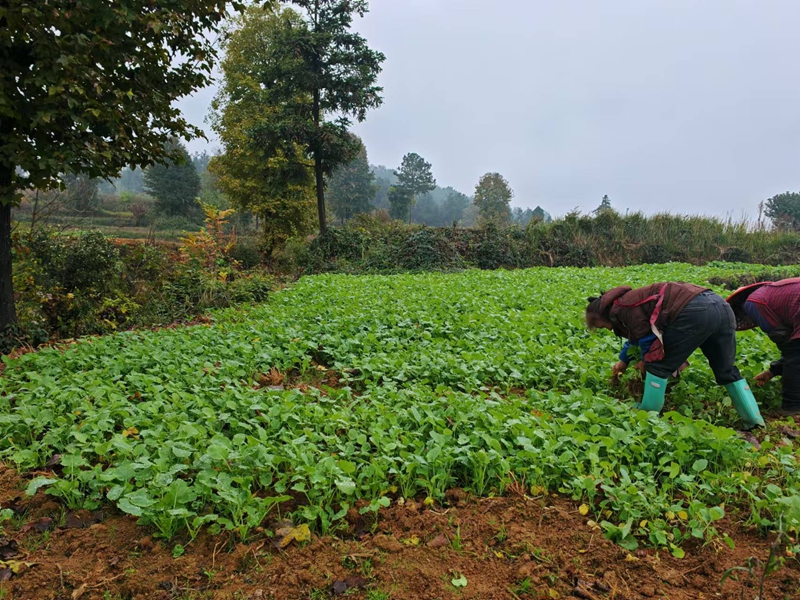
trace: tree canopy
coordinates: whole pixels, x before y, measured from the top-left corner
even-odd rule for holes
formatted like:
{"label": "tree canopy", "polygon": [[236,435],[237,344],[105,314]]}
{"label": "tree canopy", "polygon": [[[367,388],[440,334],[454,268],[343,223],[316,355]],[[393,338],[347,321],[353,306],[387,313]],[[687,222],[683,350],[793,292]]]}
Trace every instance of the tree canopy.
{"label": "tree canopy", "polygon": [[474,201],[479,213],[479,224],[484,225],[491,223],[498,225],[505,225],[509,223],[511,217],[510,202],[514,195],[507,180],[498,173],[488,173],[482,177],[476,187]]}
{"label": "tree canopy", "polygon": [[608,195],[604,195],[599,206],[593,213],[598,214],[608,211],[613,211],[612,205]]}
{"label": "tree canopy", "polygon": [[200,177],[190,156],[183,145],[174,140],[169,143],[169,155],[177,157],[168,165],[159,164],[152,166],[145,170],[143,177],[144,190],[156,199],[156,209],[163,214],[185,216],[199,208],[197,200],[201,187]]}
{"label": "tree canopy", "polygon": [[357,156],[359,148],[347,131],[352,119],[363,122],[369,109],[382,105],[381,89],[376,82],[385,55],[369,48],[365,39],[351,29],[354,15],[362,16],[369,10],[366,0],[289,0],[301,10],[284,21],[285,26],[275,30],[273,39],[260,55],[260,60],[250,66],[263,92],[263,100],[273,109],[269,119],[260,120],[252,129],[253,135],[267,157],[293,156],[296,146],[312,159],[314,168],[319,226],[322,233],[326,228],[325,178]]}
{"label": "tree canopy", "polygon": [[205,34],[224,19],[228,2],[221,0],[188,0],[155,4],[150,0],[132,0],[68,2],[61,0],[9,0],[0,7],[0,139],[0,328],[15,322],[11,269],[10,206],[18,200],[20,189],[55,187],[64,172],[83,173],[92,178],[115,178],[126,165],[146,166],[168,159],[166,143],[171,139],[197,136],[203,133],[183,119],[174,101],[209,83],[215,57],[213,38]]}
{"label": "tree canopy", "polygon": [[770,218],[777,227],[795,230],[800,230],[800,193],[787,191],[772,197],[765,202],[765,215]]}
{"label": "tree canopy", "polygon": [[343,222],[358,214],[369,212],[376,193],[375,177],[370,168],[366,149],[362,141],[358,140],[361,148],[354,160],[349,163],[338,168],[330,178],[328,186],[328,195],[331,208],[336,216]]}
{"label": "tree canopy", "polygon": [[408,153],[403,157],[401,166],[395,173],[398,180],[398,185],[404,187],[414,198],[436,189],[436,181],[432,173],[432,165],[418,154],[414,153]]}
{"label": "tree canopy", "polygon": [[225,56],[221,64],[223,75],[219,91],[212,104],[211,124],[223,145],[223,153],[210,159],[208,168],[215,178],[215,183],[238,209],[251,211],[262,218],[265,248],[270,251],[292,236],[305,234],[311,231],[316,221],[314,209],[313,164],[298,144],[285,143],[272,150],[254,142],[250,134],[255,127],[278,117],[280,109],[274,106],[272,97],[262,86],[253,65],[269,60],[276,51],[273,46],[281,41],[284,30],[302,26],[302,19],[292,10],[268,10],[253,6],[234,21],[224,46]]}

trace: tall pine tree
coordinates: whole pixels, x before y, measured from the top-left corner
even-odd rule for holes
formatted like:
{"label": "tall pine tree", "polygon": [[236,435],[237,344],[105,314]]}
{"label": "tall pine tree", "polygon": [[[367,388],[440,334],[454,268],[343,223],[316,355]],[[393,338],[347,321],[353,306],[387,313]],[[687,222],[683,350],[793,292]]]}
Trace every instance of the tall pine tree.
{"label": "tall pine tree", "polygon": [[419,155],[415,153],[409,153],[403,157],[401,166],[395,173],[398,181],[393,194],[390,190],[389,199],[395,210],[390,210],[390,215],[406,215],[395,217],[410,221],[410,211],[418,197],[436,188],[436,181],[433,176],[431,164]]}

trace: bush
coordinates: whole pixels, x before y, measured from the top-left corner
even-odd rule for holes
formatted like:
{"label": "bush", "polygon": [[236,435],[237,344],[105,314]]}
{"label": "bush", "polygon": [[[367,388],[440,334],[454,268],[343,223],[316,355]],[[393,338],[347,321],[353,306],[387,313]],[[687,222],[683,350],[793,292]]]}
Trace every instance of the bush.
{"label": "bush", "polygon": [[52,339],[62,339],[91,334],[101,334],[134,327],[149,327],[189,321],[212,307],[226,307],[245,302],[263,302],[275,285],[274,277],[257,271],[242,271],[229,264],[215,264],[211,270],[194,261],[186,261],[173,247],[136,244],[115,245],[96,231],[71,237],[42,230],[15,247],[15,265],[14,282],[19,298],[17,303],[19,326],[0,337],[0,349],[5,352],[20,344],[38,345]]}
{"label": "bush", "polygon": [[408,235],[397,250],[397,260],[401,268],[409,270],[439,270],[448,269],[457,266],[462,266],[461,258],[458,254],[441,229],[423,227],[422,229],[415,231]]}
{"label": "bush", "polygon": [[596,216],[571,213],[561,219],[547,223],[532,221],[523,228],[513,226],[501,229],[490,226],[483,228],[430,228],[388,220],[383,212],[357,216],[342,228],[333,228],[309,244],[305,253],[295,248],[295,255],[304,257],[301,265],[278,253],[272,267],[297,272],[323,272],[327,271],[391,273],[406,270],[476,267],[485,269],[542,266],[569,267],[614,266],[676,262],[702,264],[720,259],[730,262],[758,262],[768,264],[787,264],[800,262],[800,234],[760,230],[751,231],[748,224],[707,218],[660,214],[651,217],[638,213],[622,215],[614,211],[604,211]]}
{"label": "bush", "polygon": [[251,237],[246,238],[239,238],[234,245],[228,252],[229,257],[238,262],[244,269],[252,269],[262,264],[263,258],[259,246],[258,241]]}
{"label": "bush", "polygon": [[30,241],[29,248],[33,257],[38,261],[43,276],[53,286],[62,288],[68,292],[79,290],[103,291],[112,287],[121,267],[119,250],[100,232],[85,232],[76,237],[60,236],[46,230],[39,230]]}

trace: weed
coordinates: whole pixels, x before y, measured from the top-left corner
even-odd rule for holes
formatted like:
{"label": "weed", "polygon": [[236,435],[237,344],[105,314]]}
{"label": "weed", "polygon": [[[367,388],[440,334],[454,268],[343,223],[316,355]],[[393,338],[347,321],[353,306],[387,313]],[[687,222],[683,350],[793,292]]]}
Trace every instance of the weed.
{"label": "weed", "polygon": [[461,527],[459,524],[455,533],[452,537],[451,546],[455,551],[460,552],[463,550],[463,546],[461,534]]}

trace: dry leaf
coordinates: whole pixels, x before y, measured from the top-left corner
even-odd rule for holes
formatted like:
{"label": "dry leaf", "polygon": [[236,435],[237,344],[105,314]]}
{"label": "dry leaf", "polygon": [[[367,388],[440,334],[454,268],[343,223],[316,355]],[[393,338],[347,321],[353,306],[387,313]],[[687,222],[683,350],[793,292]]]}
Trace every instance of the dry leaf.
{"label": "dry leaf", "polygon": [[276,537],[279,538],[278,547],[282,549],[287,547],[293,540],[299,543],[307,541],[311,539],[311,535],[309,527],[307,524],[303,524],[296,527],[288,527],[282,528],[276,531]]}

